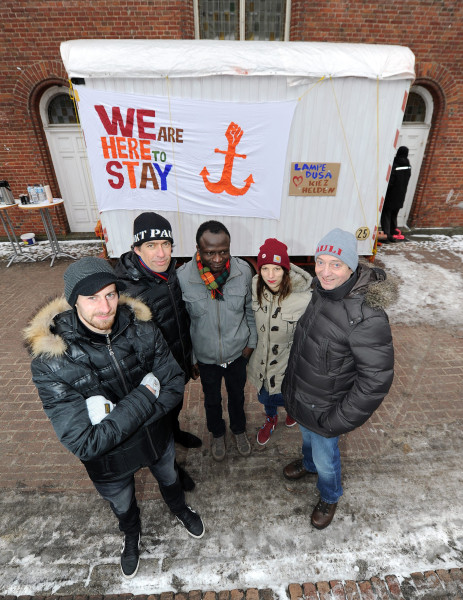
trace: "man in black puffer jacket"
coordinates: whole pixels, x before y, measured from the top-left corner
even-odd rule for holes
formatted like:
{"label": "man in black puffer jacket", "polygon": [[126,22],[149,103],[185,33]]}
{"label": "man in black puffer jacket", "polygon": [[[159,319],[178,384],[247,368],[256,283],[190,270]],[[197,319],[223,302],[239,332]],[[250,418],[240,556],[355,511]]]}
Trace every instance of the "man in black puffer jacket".
{"label": "man in black puffer jacket", "polygon": [[314,509],[311,518],[312,525],[321,530],[331,523],[342,491],[340,454],[338,444],[340,434],[351,431],[366,422],[388,393],[393,379],[394,354],[390,326],[384,309],[395,296],[395,283],[386,282],[385,272],[358,263],[357,244],[353,234],[335,228],[321,240],[316,249],[314,289],[311,301],[297,325],[286,374],[282,387],[286,410],[299,424],[303,436],[302,457],[284,467],[284,477],[293,480],[308,475],[318,475],[317,487],[320,493],[320,500]]}
{"label": "man in black puffer jacket", "polygon": [[193,537],[202,537],[204,528],[201,518],[187,505],[175,466],[175,453],[169,413],[183,398],[184,374],[170,352],[159,330],[152,321],[149,308],[141,302],[118,294],[117,275],[104,259],[86,257],[70,265],[64,274],[65,296],[52,301],[39,311],[25,330],[25,338],[33,358],[31,366],[32,376],[47,415],[63,445],[81,460],[97,490],[108,501],[119,522],[119,528],[124,534],[121,562],[122,574],[128,578],[134,577],[138,569],[141,526],[134,485],[134,473],[147,465],[158,482],[161,493],[168,506]]}
{"label": "man in black puffer jacket", "polygon": [[[173,239],[170,222],[155,212],[146,212],[139,215],[134,222],[134,235],[133,250],[123,254],[116,265],[115,270],[119,278],[125,285],[125,293],[146,303],[151,310],[153,320],[161,331],[174,357],[184,371],[186,384],[192,374],[192,345],[190,337],[190,319],[186,310],[176,272],[176,260],[171,258]],[[179,424],[179,414],[183,405],[183,399],[172,411],[172,426],[175,441],[187,448],[200,447],[202,443],[198,437],[188,432],[182,431]],[[184,479],[183,469],[180,475]]]}

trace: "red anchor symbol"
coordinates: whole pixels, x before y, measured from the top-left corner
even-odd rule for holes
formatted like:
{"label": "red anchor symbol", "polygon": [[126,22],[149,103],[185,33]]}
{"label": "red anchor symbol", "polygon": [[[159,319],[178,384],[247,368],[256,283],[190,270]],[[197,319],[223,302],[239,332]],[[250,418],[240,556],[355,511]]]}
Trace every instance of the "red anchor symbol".
{"label": "red anchor symbol", "polygon": [[224,166],[220,180],[214,183],[208,180],[209,173],[206,167],[203,168],[200,174],[202,177],[205,185],[208,190],[213,193],[221,193],[224,191],[231,195],[236,196],[244,195],[248,190],[254,181],[251,173],[245,180],[245,186],[242,188],[238,188],[233,185],[231,181],[234,157],[247,159],[245,154],[236,154],[235,149],[240,141],[244,131],[236,124],[231,122],[225,134],[228,141],[228,147],[227,151],[222,151],[216,148],[215,153],[225,154]]}

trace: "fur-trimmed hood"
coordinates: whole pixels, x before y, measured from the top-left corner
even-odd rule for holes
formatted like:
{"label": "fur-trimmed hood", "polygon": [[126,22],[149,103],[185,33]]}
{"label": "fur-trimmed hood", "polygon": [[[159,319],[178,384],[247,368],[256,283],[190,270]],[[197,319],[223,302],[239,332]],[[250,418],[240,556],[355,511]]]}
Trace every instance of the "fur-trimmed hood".
{"label": "fur-trimmed hood", "polygon": [[294,264],[290,263],[290,269],[289,273],[291,281],[292,289],[295,292],[304,292],[310,289],[312,281],[312,276],[307,272],[301,268]]}
{"label": "fur-trimmed hood", "polygon": [[[60,356],[64,354],[67,348],[67,343],[63,336],[54,332],[57,316],[68,314],[70,318],[73,314],[73,310],[63,295],[50,301],[44,306],[33,316],[28,325],[23,331],[26,346],[33,357],[41,356],[45,358],[50,358]],[[119,298],[118,307],[127,306],[133,314],[136,319],[140,321],[150,321],[152,317],[150,309],[142,301],[121,294]]]}
{"label": "fur-trimmed hood", "polygon": [[358,279],[350,293],[349,298],[363,293],[365,300],[365,304],[371,308],[384,310],[396,302],[398,298],[398,283],[396,279],[392,277],[386,277],[386,273],[381,269],[377,267],[370,267],[368,263],[360,262],[358,270]]}

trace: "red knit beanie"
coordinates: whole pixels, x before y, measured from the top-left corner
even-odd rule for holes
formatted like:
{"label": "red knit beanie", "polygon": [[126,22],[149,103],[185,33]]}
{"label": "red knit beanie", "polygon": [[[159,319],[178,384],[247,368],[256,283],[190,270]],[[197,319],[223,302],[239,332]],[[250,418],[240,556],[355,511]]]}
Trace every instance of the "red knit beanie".
{"label": "red knit beanie", "polygon": [[285,244],[274,238],[268,238],[260,248],[257,260],[257,265],[259,270],[264,264],[272,264],[280,266],[289,272],[290,268],[290,263],[287,251],[287,247]]}

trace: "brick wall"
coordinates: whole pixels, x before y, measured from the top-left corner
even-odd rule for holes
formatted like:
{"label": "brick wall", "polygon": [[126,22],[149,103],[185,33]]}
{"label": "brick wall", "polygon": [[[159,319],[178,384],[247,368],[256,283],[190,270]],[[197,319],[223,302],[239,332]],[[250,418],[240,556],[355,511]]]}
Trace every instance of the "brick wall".
{"label": "brick wall", "polygon": [[[194,34],[192,4],[190,0],[113,0],[110,4],[105,0],[5,0],[0,5],[0,47],[4,48],[0,68],[0,113],[1,133],[0,156],[0,179],[7,179],[16,198],[26,190],[28,184],[48,183],[55,197],[61,196],[38,112],[38,104],[42,93],[52,85],[67,84],[67,76],[61,61],[59,49],[61,41],[84,38],[134,38],[173,39],[192,38]],[[41,221],[28,212],[26,216],[18,210],[9,212],[11,219],[20,232],[33,231],[38,234],[45,233]],[[57,207],[53,221],[58,234],[66,233],[68,226],[63,209]]]}
{"label": "brick wall", "polygon": [[415,53],[417,82],[431,92],[434,102],[433,122],[419,179],[409,224],[425,227],[440,227],[463,226],[463,38],[463,3],[458,0],[391,0],[387,3],[374,0],[327,0],[320,2],[301,0],[292,0],[291,39],[305,41],[390,44],[407,46]]}
{"label": "brick wall", "polygon": [[[2,127],[0,150],[0,179],[8,179],[16,197],[25,191],[27,184],[41,182],[50,184],[54,196],[61,196],[38,113],[38,101],[46,88],[66,81],[67,77],[60,59],[59,46],[63,40],[83,38],[113,38],[192,39],[194,35],[193,0],[114,0],[110,4],[103,0],[3,0],[0,6],[2,60],[0,64],[0,122]],[[431,92],[435,105],[432,127],[409,223],[419,226],[463,226],[463,210],[457,206],[463,201],[463,90],[462,86],[463,52],[463,3],[456,0],[391,0],[387,3],[363,0],[327,0],[323,3],[304,0],[292,0],[291,40],[398,44],[410,47],[416,56],[417,81]],[[65,233],[67,226],[64,216],[58,209],[55,224],[58,233]],[[37,233],[44,232],[41,224],[37,222]]]}

